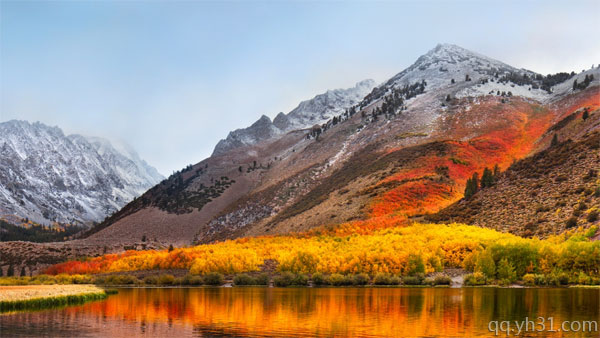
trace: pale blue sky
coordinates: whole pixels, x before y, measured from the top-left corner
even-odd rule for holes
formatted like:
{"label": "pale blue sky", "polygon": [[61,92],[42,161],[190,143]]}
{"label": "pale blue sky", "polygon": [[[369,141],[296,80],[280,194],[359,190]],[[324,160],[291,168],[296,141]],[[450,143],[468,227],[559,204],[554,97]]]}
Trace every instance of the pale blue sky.
{"label": "pale blue sky", "polygon": [[548,1],[401,1],[397,2],[239,1],[206,2],[196,1],[70,1],[66,2],[0,1],[0,121],[22,119],[60,126],[66,131],[123,140],[132,145],[141,156],[165,175],[210,155],[215,144],[231,130],[249,125],[263,114],[273,117],[280,111],[288,112],[301,101],[331,88],[348,87],[361,80],[371,77],[380,83],[408,66],[439,42],[453,43],[510,64],[546,74],[561,71],[582,70],[600,62],[600,1]]}

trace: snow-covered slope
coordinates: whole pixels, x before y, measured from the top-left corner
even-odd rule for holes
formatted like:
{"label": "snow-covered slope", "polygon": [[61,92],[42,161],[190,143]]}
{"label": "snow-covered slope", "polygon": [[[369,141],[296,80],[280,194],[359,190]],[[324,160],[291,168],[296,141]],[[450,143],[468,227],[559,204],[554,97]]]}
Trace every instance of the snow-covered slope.
{"label": "snow-covered slope", "polygon": [[107,140],[99,138],[89,138],[79,135],[66,135],[57,127],[50,127],[40,123],[13,120],[0,124],[0,215],[12,215],[29,218],[37,222],[46,224],[53,221],[64,223],[89,223],[102,220],[105,216],[119,209],[134,198],[163,179],[161,175],[144,161],[130,148],[124,145],[114,146]]}
{"label": "snow-covered slope", "polygon": [[368,79],[357,83],[355,86],[347,89],[341,89],[329,90],[325,93],[316,96],[309,100],[303,101],[294,109],[289,114],[279,113],[272,122],[270,118],[264,115],[257,121],[249,127],[230,132],[226,139],[219,141],[214,150],[213,155],[221,155],[232,149],[244,146],[253,145],[264,140],[268,140],[293,130],[306,129],[318,124],[324,123],[336,115],[343,113],[345,109],[349,108],[362,100],[372,89],[376,85],[373,80]]}

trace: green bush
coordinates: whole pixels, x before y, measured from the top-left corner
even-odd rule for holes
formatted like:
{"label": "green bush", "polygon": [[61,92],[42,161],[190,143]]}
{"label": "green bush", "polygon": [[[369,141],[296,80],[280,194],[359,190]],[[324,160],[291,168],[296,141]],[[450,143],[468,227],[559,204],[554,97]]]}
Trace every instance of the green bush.
{"label": "green bush", "polygon": [[202,278],[202,277],[189,274],[185,275],[187,276],[184,276],[181,282],[182,285],[188,285],[193,286],[202,285],[204,282]]}
{"label": "green bush", "polygon": [[468,286],[476,286],[485,285],[487,284],[487,280],[484,274],[480,272],[474,272],[476,273],[465,275],[464,278],[464,284]]}
{"label": "green bush", "polygon": [[139,281],[135,276],[129,275],[111,275],[106,277],[104,281],[105,284],[114,285],[130,285],[138,283]]}
{"label": "green bush", "polygon": [[257,283],[256,279],[246,274],[238,274],[240,275],[236,275],[233,280],[234,285],[256,285]]}
{"label": "green bush", "polygon": [[224,282],[224,276],[221,274],[217,272],[213,272],[206,274],[203,279],[204,280],[204,284],[208,285],[219,286],[223,284]]}
{"label": "green bush", "polygon": [[175,277],[173,275],[167,274],[163,274],[158,277],[158,284],[163,285],[173,285],[175,281]]}
{"label": "green bush", "polygon": [[368,275],[363,273],[362,273],[354,276],[353,280],[353,284],[355,285],[359,285],[363,286],[368,284],[370,279]]}
{"label": "green bush", "polygon": [[327,285],[329,284],[329,281],[327,277],[321,273],[316,273],[312,275],[312,280],[314,285],[318,286]]}
{"label": "green bush", "polygon": [[475,272],[479,272],[485,275],[487,278],[494,279],[496,275],[496,265],[493,257],[490,251],[486,250],[478,254],[476,259],[475,268]]}
{"label": "green bush", "polygon": [[387,274],[381,273],[377,273],[373,279],[373,284],[376,285],[391,285],[391,276]]}
{"label": "green bush", "polygon": [[307,286],[308,284],[308,278],[306,275],[302,274],[296,274],[292,280],[292,285],[299,286]]}
{"label": "green bush", "polygon": [[158,277],[156,276],[147,276],[143,279],[143,283],[147,285],[156,285],[160,282],[158,282]]}
{"label": "green bush", "polygon": [[329,276],[329,283],[334,286],[345,286],[352,285],[353,281],[351,277],[342,275],[340,274],[334,273]]}
{"label": "green bush", "polygon": [[293,273],[289,272],[284,272],[277,276],[273,279],[273,281],[274,285],[278,287],[286,287],[292,285],[295,276]]}
{"label": "green bush", "polygon": [[405,276],[403,279],[403,284],[406,285],[420,285],[425,281],[416,276]]}
{"label": "green bush", "polygon": [[264,285],[268,286],[270,281],[270,279],[269,275],[265,273],[260,273],[256,278],[256,284],[259,285]]}
{"label": "green bush", "polygon": [[397,276],[382,273],[378,273],[373,279],[373,284],[376,285],[398,285],[401,283],[401,279]]}
{"label": "green bush", "polygon": [[421,256],[412,254],[408,256],[407,269],[407,274],[412,275],[414,275],[420,273],[425,273],[425,265]]}
{"label": "green bush", "polygon": [[452,284],[452,280],[450,277],[446,276],[438,275],[433,280],[433,285],[450,285]]}
{"label": "green bush", "polygon": [[506,258],[504,258],[500,260],[500,261],[497,268],[497,275],[499,280],[504,284],[509,284],[513,282],[517,279],[517,275],[513,266]]}

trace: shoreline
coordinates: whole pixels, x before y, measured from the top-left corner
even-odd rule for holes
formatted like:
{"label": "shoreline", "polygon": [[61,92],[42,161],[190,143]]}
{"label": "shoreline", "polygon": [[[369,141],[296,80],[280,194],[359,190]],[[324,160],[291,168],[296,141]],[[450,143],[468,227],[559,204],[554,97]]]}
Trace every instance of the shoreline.
{"label": "shoreline", "polygon": [[0,313],[28,310],[36,310],[60,306],[75,305],[84,303],[89,301],[106,299],[108,295],[116,292],[112,290],[107,290],[99,286],[87,285],[38,285],[16,286],[0,286]]}

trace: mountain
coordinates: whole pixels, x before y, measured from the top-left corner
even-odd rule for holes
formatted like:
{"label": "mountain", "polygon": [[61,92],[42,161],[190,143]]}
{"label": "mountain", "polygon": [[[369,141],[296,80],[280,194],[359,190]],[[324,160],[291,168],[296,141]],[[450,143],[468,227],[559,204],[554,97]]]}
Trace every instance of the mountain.
{"label": "mountain", "polygon": [[[590,104],[567,115],[549,129],[539,141],[541,150],[533,155],[515,162],[495,179],[492,186],[481,189],[469,198],[462,199],[437,213],[427,216],[428,220],[439,223],[458,222],[477,225],[528,237],[535,236],[542,238],[552,234],[559,234],[576,226],[589,227],[597,223],[600,209],[600,158],[599,154],[600,144],[600,101],[594,105]],[[551,141],[556,134],[556,142]]]}
{"label": "mountain", "polygon": [[368,92],[370,92],[375,85],[374,81],[369,79],[358,82],[353,88],[329,90],[325,93],[318,95],[311,99],[302,102],[288,114],[279,113],[272,122],[269,117],[262,115],[261,118],[249,127],[230,132],[226,139],[219,141],[214,150],[213,156],[221,155],[233,149],[240,147],[253,145],[263,141],[269,140],[293,130],[300,130],[312,127],[326,122],[334,116],[342,113],[347,109],[361,101]]}
{"label": "mountain", "polygon": [[[339,231],[343,233],[362,234],[374,229],[396,226],[436,215],[457,205],[471,205],[463,200],[466,182],[474,174],[497,165],[500,173],[516,170],[514,165],[543,155],[556,135],[560,142],[581,142],[600,129],[596,119],[600,105],[600,67],[577,73],[560,73],[546,76],[513,67],[453,45],[442,44],[423,55],[412,65],[366,93],[364,99],[337,100],[341,106],[324,109],[332,91],[300,104],[294,111],[273,121],[265,117],[238,135],[251,135],[251,140],[216,152],[212,156],[173,174],[74,241],[28,247],[38,255],[59,260],[66,255],[97,255],[104,246],[113,252],[134,248],[180,246],[253,236],[308,232]],[[516,190],[534,191],[530,184],[542,184],[537,194],[556,195],[551,185],[524,179],[522,184],[492,196],[483,191],[476,194],[500,201],[511,199]],[[562,215],[531,231],[541,236],[564,231]],[[0,253],[19,258],[21,246],[7,243],[0,246]],[[597,165],[591,156],[577,165],[576,177]],[[568,161],[578,161],[587,147],[574,147]],[[485,224],[492,214],[472,218],[474,223],[495,228],[495,223]],[[557,175],[555,170],[544,170],[536,175]],[[504,230],[518,232],[520,228],[510,227]],[[589,115],[583,124],[583,111],[587,111]]]}
{"label": "mountain", "polygon": [[34,123],[13,120],[0,124],[0,213],[4,218],[27,218],[37,223],[48,224],[55,222],[67,224],[90,224],[101,220],[111,213],[116,211],[164,178],[144,161],[131,149],[124,145],[115,146],[107,140],[95,137],[86,137],[79,135],[66,135],[57,127],[50,127],[38,122]]}

